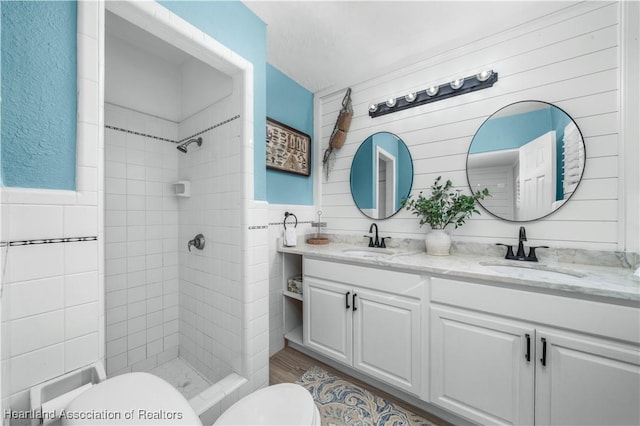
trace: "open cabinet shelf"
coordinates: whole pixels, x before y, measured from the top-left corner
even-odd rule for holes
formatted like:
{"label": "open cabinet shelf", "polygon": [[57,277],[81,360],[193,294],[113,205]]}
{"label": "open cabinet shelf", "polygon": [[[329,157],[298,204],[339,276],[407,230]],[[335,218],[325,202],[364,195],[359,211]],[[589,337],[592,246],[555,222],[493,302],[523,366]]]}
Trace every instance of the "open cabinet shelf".
{"label": "open cabinet shelf", "polygon": [[284,338],[289,341],[302,345],[303,338],[302,333],[303,295],[289,291],[287,286],[289,278],[302,275],[302,255],[287,253],[283,253],[282,262],[283,260],[283,277],[282,281],[283,295],[283,304]]}
{"label": "open cabinet shelf", "polygon": [[284,338],[290,342],[295,343],[299,345],[303,345],[303,336],[302,325],[298,327],[285,334]]}

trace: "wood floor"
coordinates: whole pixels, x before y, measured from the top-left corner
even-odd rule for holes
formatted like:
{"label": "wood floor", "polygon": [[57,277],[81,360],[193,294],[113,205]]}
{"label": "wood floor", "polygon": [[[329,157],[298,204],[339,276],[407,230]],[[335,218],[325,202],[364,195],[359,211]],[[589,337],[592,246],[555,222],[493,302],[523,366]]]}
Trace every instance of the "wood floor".
{"label": "wood floor", "polygon": [[358,386],[384,398],[401,407],[405,408],[439,426],[452,426],[451,424],[417,407],[415,407],[387,393],[335,369],[330,366],[312,358],[289,347],[285,347],[284,349],[273,355],[270,359],[269,381],[271,385],[281,383],[291,383],[296,382],[311,366],[317,366]]}

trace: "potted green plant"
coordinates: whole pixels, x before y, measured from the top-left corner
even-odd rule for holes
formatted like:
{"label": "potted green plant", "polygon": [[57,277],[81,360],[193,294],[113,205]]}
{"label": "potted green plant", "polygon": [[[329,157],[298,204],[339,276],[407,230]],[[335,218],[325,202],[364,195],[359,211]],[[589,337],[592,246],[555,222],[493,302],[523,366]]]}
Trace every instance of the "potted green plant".
{"label": "potted green plant", "polygon": [[446,227],[453,224],[455,228],[462,226],[468,218],[475,214],[481,214],[476,208],[476,202],[490,195],[487,188],[469,195],[464,195],[460,189],[454,190],[452,182],[448,180],[442,185],[440,176],[438,176],[430,189],[432,193],[427,197],[423,196],[422,190],[414,200],[411,196],[403,200],[402,207],[419,217],[420,225],[429,224],[432,230],[427,235],[425,241],[428,254],[437,255],[446,255],[450,254],[451,238],[445,231]]}

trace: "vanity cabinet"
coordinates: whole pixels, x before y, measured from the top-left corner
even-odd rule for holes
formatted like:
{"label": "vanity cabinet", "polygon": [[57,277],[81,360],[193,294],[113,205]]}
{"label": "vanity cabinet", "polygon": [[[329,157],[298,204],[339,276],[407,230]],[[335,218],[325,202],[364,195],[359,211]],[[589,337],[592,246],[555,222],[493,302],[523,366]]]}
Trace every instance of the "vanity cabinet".
{"label": "vanity cabinet", "polygon": [[637,347],[617,343],[607,339],[600,339],[585,335],[567,333],[560,330],[541,329],[536,332],[537,347],[535,415],[536,424],[548,425],[585,424],[602,425],[640,425],[640,354]]}
{"label": "vanity cabinet", "polygon": [[640,424],[640,359],[637,308],[613,305],[544,294],[531,293],[485,285],[433,278],[430,329],[431,402],[481,424],[526,424],[549,425],[574,424]]}
{"label": "vanity cabinet", "polygon": [[532,326],[509,320],[445,306],[431,305],[431,397],[433,403],[482,424],[503,424],[530,425],[534,423],[534,357],[531,348],[536,331]]}
{"label": "vanity cabinet", "polygon": [[423,287],[419,276],[411,274],[338,263],[329,263],[318,260],[304,258],[304,303],[303,338],[305,347],[413,394],[420,394],[421,330],[421,299]]}
{"label": "vanity cabinet", "polygon": [[352,301],[352,288],[348,286],[337,283],[328,282],[305,276],[303,286],[304,303],[303,338],[305,347],[312,349],[328,357],[351,366],[353,358],[353,336],[352,327],[353,323],[351,305]]}

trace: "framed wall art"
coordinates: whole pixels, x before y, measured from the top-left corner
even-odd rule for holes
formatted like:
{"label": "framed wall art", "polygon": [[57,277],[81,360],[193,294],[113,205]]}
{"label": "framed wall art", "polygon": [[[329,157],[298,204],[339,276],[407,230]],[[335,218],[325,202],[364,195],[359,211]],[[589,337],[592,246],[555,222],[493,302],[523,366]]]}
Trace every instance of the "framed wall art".
{"label": "framed wall art", "polygon": [[311,158],[311,151],[310,146],[311,140],[310,136],[275,120],[267,117],[266,142],[266,164],[268,168],[306,176],[310,176]]}

